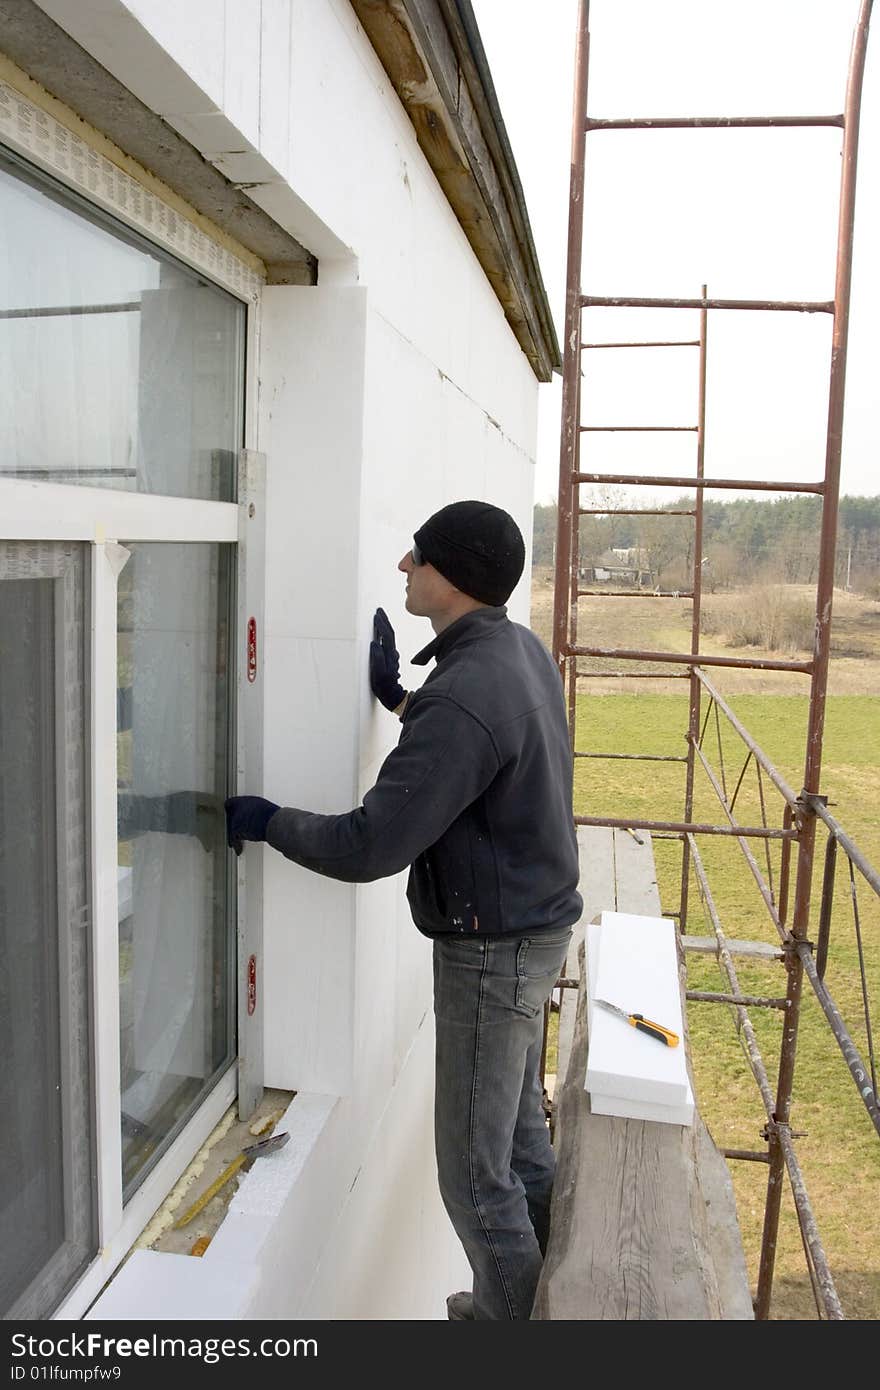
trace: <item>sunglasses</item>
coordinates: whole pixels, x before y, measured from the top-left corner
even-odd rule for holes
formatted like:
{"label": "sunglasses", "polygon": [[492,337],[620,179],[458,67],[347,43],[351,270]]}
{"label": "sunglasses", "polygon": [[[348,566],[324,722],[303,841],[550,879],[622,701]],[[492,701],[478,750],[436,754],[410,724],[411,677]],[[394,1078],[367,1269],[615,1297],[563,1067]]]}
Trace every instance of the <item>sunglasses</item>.
{"label": "sunglasses", "polygon": [[424,564],[425,560],[423,555],[417,544],[414,543],[411,549],[410,553],[412,561],[415,566],[420,566]]}

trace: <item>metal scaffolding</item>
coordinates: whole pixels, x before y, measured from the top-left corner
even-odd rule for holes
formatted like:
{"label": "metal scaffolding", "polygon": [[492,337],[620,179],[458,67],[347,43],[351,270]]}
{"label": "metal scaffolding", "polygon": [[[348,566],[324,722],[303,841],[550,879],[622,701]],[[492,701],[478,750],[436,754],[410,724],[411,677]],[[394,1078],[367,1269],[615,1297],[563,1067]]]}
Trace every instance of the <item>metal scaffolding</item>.
{"label": "metal scaffolding", "polygon": [[[834,581],[861,93],[872,0],[861,0],[851,53],[844,112],[832,115],[665,118],[603,121],[588,116],[589,0],[580,0],[575,67],[553,633],[553,651],[566,691],[575,758],[619,757],[685,762],[684,810],[680,821],[576,816],[577,824],[615,826],[672,834],[682,845],[681,889],[677,915],[682,934],[687,928],[689,883],[693,874],[715,931],[715,950],[730,992],[688,992],[689,999],[731,1004],[766,1111],[767,1153],[727,1150],[727,1157],[767,1163],[769,1171],[755,1310],[759,1319],[769,1316],[784,1170],[788,1172],[819,1317],[844,1317],[817,1229],[793,1146],[790,1116],[803,982],[805,974],[825,1014],[873,1124],[880,1135],[876,1074],[855,877],[880,895],[880,878],[829,812],[820,785]],[[586,137],[597,132],[668,129],[800,128],[837,126],[842,132],[842,162],[834,300],[780,301],[709,298],[705,284],[698,298],[597,297],[581,288]],[[729,310],[832,315],[832,340],[824,475],[820,481],[780,482],[711,477],[705,467],[706,375],[709,314]],[[704,497],[708,489],[813,494],[822,498],[814,648],[809,661],[792,661],[713,656],[700,650]],[[629,515],[684,515],[694,519],[693,571],[690,590],[674,594],[692,600],[690,652],[597,647],[578,640],[578,609],[582,596],[579,557],[580,516],[615,513]],[[584,354],[623,348],[696,348],[699,391],[696,423],[672,426],[582,425],[579,404]],[[577,682],[599,676],[689,680],[687,758],[673,759],[654,754],[600,753],[576,748]],[[698,846],[701,836],[732,836],[738,842],[780,940],[778,955],[788,979],[784,998],[743,995]],[[810,696],[802,791],[796,794],[751,737],[706,674],[713,666],[789,672],[810,677]],[[861,970],[868,1063],[863,1060],[824,982],[837,847],[847,855]],[[696,457],[693,474],[675,477],[587,471],[582,464],[582,443],[597,431],[673,431],[695,435]],[[699,311],[699,335],[641,342],[584,340],[583,311],[596,307]],[[694,490],[695,504],[687,509],[582,507],[580,489],[585,483]],[[783,1036],[775,1085],[764,1066],[747,1009],[764,1006],[783,1012]],[[808,939],[817,824],[828,833],[817,942]],[[693,821],[695,777],[703,773],[723,812],[721,825]],[[736,802],[747,773],[756,777],[762,823],[744,826],[736,819]],[[744,760],[733,791],[724,764],[721,717],[744,749]],[[613,672],[579,671],[578,658],[609,658],[622,666]],[[781,823],[772,825],[766,808],[770,793],[782,800]],[[710,719],[717,735],[717,771],[706,752]],[[781,842],[778,880],[774,882],[770,842]],[[792,844],[797,846],[793,893],[789,894]],[[606,597],[639,596],[631,591],[612,590]],[[662,668],[635,671],[630,662]],[[756,857],[763,844],[766,874]],[[653,591],[642,598],[669,597]]]}

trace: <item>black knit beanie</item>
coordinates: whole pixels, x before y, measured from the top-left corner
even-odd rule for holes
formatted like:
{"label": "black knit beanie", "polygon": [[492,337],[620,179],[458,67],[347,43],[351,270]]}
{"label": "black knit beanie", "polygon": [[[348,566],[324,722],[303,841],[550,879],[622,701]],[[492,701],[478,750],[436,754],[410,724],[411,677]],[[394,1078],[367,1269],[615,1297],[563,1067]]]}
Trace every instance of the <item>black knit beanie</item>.
{"label": "black knit beanie", "polygon": [[482,501],[468,500],[450,504],[431,516],[414,534],[414,539],[423,557],[460,591],[484,603],[494,606],[504,605],[524,570],[525,546],[520,530],[513,518],[502,509]]}

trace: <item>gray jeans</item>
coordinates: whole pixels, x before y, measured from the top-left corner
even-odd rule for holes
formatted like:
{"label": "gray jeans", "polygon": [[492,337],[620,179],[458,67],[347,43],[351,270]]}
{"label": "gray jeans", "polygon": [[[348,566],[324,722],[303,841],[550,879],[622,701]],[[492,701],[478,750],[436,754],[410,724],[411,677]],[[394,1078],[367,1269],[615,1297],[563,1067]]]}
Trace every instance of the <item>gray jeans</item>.
{"label": "gray jeans", "polygon": [[543,1008],[564,965],[572,930],[566,927],[524,937],[485,939],[453,935],[434,941],[434,1003],[436,1026],[435,1136],[439,1183],[443,1201],[472,1268],[475,1319],[529,1319],[546,1246],[555,1160],[542,1107],[540,1068],[543,1031]]}

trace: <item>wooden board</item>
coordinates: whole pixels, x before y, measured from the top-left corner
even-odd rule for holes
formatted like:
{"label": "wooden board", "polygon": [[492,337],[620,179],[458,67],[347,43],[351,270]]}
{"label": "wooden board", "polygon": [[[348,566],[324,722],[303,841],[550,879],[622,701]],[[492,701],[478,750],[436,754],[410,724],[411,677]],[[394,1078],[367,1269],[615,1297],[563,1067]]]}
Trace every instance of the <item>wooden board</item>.
{"label": "wooden board", "polygon": [[[572,1001],[574,1024],[564,1080],[558,1085],[555,1136],[558,1168],[553,1200],[550,1240],[532,1315],[535,1320],[748,1320],[754,1316],[729,1171],[697,1111],[692,1128],[593,1114],[584,1087],[588,1038],[581,930],[578,969],[580,989],[564,991],[563,999]],[[640,847],[625,832],[579,827],[586,922],[602,908],[660,914],[650,841]]]}
{"label": "wooden board", "polygon": [[651,837],[648,831],[637,831],[641,844],[630,833],[616,828],[614,832],[616,911],[657,917],[662,916]]}
{"label": "wooden board", "polygon": [[[730,954],[756,958],[780,960],[784,959],[784,953],[779,946],[761,941],[737,940],[726,939],[725,944]],[[716,936],[702,937],[686,935],[680,938],[683,950],[699,953],[716,955],[718,951],[718,942]]]}

